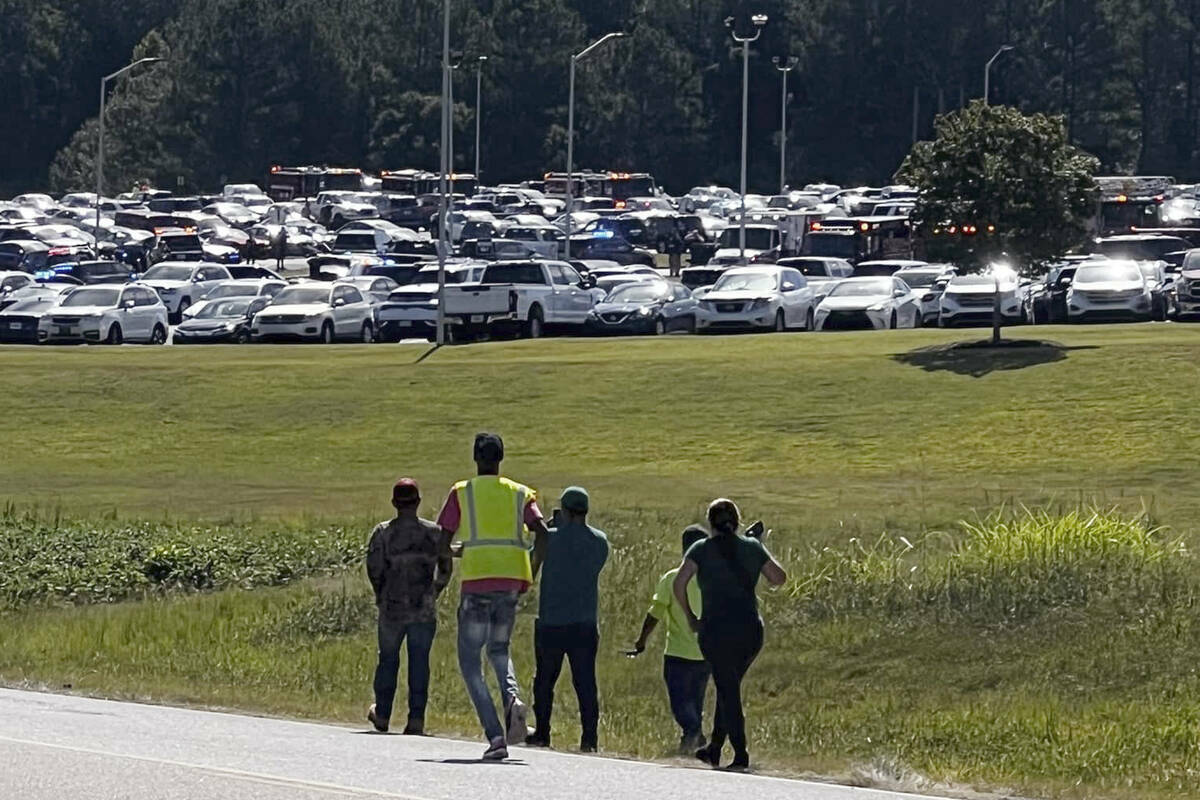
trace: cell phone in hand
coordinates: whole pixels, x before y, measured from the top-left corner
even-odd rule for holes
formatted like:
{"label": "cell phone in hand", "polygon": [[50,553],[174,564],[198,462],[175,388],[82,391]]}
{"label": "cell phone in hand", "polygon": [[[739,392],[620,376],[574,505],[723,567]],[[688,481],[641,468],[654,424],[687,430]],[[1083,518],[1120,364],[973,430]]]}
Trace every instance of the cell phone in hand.
{"label": "cell phone in hand", "polygon": [[756,521],[747,528],[744,535],[750,538],[761,539],[765,532],[765,526],[762,520]]}

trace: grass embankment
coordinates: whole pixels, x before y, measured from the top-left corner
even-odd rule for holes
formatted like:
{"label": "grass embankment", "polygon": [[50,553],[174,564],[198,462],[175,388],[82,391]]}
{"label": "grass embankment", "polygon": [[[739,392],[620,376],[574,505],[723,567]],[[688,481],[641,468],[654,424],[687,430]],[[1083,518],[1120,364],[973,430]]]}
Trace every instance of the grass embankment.
{"label": "grass embankment", "polygon": [[[936,331],[867,335],[526,343],[450,350],[414,365],[420,350],[397,347],[0,351],[0,412],[31,424],[11,427],[0,465],[0,497],[65,509],[106,536],[105,513],[154,519],[149,540],[186,542],[207,540],[189,519],[231,522],[251,542],[272,540],[272,531],[360,525],[383,515],[387,483],[402,471],[424,479],[430,513],[449,482],[468,471],[469,439],[475,428],[498,428],[510,443],[510,473],[550,493],[577,481],[594,490],[597,523],[611,533],[615,555],[603,581],[601,680],[607,702],[602,739],[612,751],[659,758],[673,740],[656,658],[628,662],[617,652],[634,635],[655,576],[677,559],[677,534],[714,494],[734,495],[748,513],[767,519],[794,581],[766,601],[769,643],[751,677],[754,754],[768,767],[879,780],[910,769],[936,780],[1089,796],[1195,795],[1200,784],[1200,713],[1194,603],[1200,572],[1181,544],[1130,518],[1140,508],[1194,542],[1200,427],[1190,425],[1197,382],[1196,330],[1178,325],[1021,331],[1056,338],[1065,346],[1003,356],[998,371],[985,355],[921,349],[963,337]],[[133,580],[133,591],[167,596],[113,605],[26,609],[0,616],[0,680],[353,721],[367,702],[372,658],[370,601],[356,571],[279,588],[177,596],[189,584]],[[434,729],[477,734],[453,661],[452,601],[447,598],[435,654]],[[1123,515],[1069,520],[1013,517],[971,529],[955,521],[1007,501],[1070,508],[1091,501],[1123,507]],[[304,557],[305,537],[298,533],[267,555],[303,563],[295,577],[333,562]],[[531,605],[518,624],[518,666],[529,683]],[[569,689],[563,685],[558,742],[568,746],[576,735]],[[244,584],[246,571],[230,568],[212,586]],[[258,585],[293,578],[250,571]]]}

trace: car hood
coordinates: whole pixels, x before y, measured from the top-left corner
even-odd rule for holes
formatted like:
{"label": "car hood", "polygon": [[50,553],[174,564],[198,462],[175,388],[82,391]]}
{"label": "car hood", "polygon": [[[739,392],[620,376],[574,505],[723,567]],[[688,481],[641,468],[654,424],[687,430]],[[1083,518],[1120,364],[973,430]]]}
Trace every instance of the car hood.
{"label": "car hood", "polygon": [[1190,280],[1200,280],[1200,268],[1195,269],[1184,269],[1178,274],[1180,278]]}
{"label": "car hood", "polygon": [[[971,296],[975,296],[986,295],[990,296],[995,294],[995,287],[980,286],[958,287],[947,287],[943,294],[951,297],[956,295]],[[1016,287],[1002,287],[999,293],[1003,296],[1010,296],[1016,293]]]}
{"label": "car hood", "polygon": [[1082,291],[1097,292],[1121,292],[1140,291],[1144,289],[1144,284],[1139,281],[1097,281],[1095,282],[1076,282],[1072,284],[1072,288]]}
{"label": "car hood", "polygon": [[263,309],[262,314],[271,316],[280,315],[313,315],[327,312],[331,310],[331,306],[325,303],[313,303],[307,304],[270,305]]}
{"label": "car hood", "polygon": [[230,322],[237,322],[244,321],[244,317],[232,317],[228,318],[217,318],[195,319],[186,320],[177,327],[177,331],[203,331],[220,329]]}
{"label": "car hood", "polygon": [[68,307],[58,306],[51,309],[47,313],[64,316],[93,316],[115,311],[114,307],[102,306],[76,306]]}
{"label": "car hood", "polygon": [[157,289],[179,289],[185,286],[191,285],[190,281],[158,279],[152,279],[139,281],[145,285]]}
{"label": "car hood", "polygon": [[377,213],[377,208],[371,204],[352,202],[341,202],[331,205],[331,213],[335,213],[339,209],[359,213]]}
{"label": "car hood", "polygon": [[868,296],[827,297],[819,304],[819,309],[827,311],[842,310],[865,310],[878,304],[888,302],[891,298],[887,295],[873,295]]}
{"label": "car hood", "polygon": [[734,291],[724,290],[722,291],[712,291],[707,294],[704,299],[709,301],[720,302],[741,302],[762,299],[770,299],[774,293],[767,291],[748,290]]}
{"label": "car hood", "polygon": [[[734,247],[732,248],[722,248],[715,251],[713,258],[739,258],[742,252],[740,247]],[[748,258],[765,252],[764,250],[747,247],[745,251]]]}
{"label": "car hood", "polygon": [[642,308],[649,307],[653,307],[660,304],[656,301],[648,302],[612,303],[597,303],[594,308],[597,314],[610,313],[635,313]]}

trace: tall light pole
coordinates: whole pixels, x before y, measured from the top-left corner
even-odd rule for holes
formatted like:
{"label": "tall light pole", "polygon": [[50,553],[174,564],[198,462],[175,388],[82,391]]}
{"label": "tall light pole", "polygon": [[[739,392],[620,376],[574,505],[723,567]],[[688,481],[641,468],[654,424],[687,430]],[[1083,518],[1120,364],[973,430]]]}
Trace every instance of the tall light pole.
{"label": "tall light pole", "polygon": [[447,193],[449,135],[450,119],[449,96],[450,70],[450,0],[444,0],[442,78],[442,92],[441,139],[439,151],[441,168],[438,237],[438,299],[436,345],[441,346],[445,344],[446,333],[444,305],[447,251],[449,246],[449,201]]}
{"label": "tall light pole", "polygon": [[474,172],[477,184],[480,180],[480,171],[481,119],[482,107],[481,102],[482,70],[485,63],[488,59],[487,55],[477,57],[477,66],[475,128],[475,159]]}
{"label": "tall light pole", "polygon": [[781,126],[780,149],[780,195],[786,191],[786,167],[787,123],[787,106],[788,96],[787,91],[788,73],[798,65],[799,59],[794,57],[781,58],[777,56],[772,59],[776,67],[782,74]]}
{"label": "tall light pole", "polygon": [[747,191],[747,148],[748,126],[748,93],[749,83],[748,79],[750,44],[759,38],[768,19],[766,14],[755,14],[751,18],[755,31],[752,37],[739,36],[736,29],[734,17],[727,17],[725,22],[735,42],[741,44],[743,56],[742,138],[741,151],[741,172],[740,189],[741,195],[739,248],[740,246],[740,263],[745,263],[746,225],[746,209],[745,198]]}
{"label": "tall light pole", "polygon": [[569,78],[568,137],[567,152],[567,177],[566,222],[565,232],[566,238],[566,257],[570,259],[571,251],[573,187],[573,152],[574,130],[575,77],[577,62],[605,43],[611,40],[624,37],[625,32],[612,32],[603,36],[578,53],[571,56]]}
{"label": "tall light pole", "polygon": [[993,65],[1003,53],[1016,49],[1012,46],[1007,44],[1000,47],[998,50],[988,62],[985,67],[984,84],[984,106],[990,105],[990,71]]}
{"label": "tall light pole", "polygon": [[158,62],[165,60],[158,57],[150,57],[137,60],[109,75],[101,77],[100,88],[98,146],[96,161],[96,227],[95,238],[98,246],[100,231],[101,213],[100,202],[103,195],[103,175],[106,87],[107,82],[142,64]]}
{"label": "tall light pole", "polygon": [[454,98],[454,73],[461,65],[462,53],[456,52],[451,54],[451,60],[448,71],[449,76],[447,92],[449,111],[449,116],[447,132],[448,140],[448,165],[449,169],[448,188],[452,209],[452,204],[454,192],[454,176],[455,172],[454,159],[454,132],[453,128]]}

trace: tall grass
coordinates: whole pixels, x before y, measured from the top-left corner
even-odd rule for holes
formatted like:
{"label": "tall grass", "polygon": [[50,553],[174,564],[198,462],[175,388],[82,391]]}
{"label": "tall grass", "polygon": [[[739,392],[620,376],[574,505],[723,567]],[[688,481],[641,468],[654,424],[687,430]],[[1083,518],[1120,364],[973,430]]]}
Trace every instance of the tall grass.
{"label": "tall grass", "polygon": [[1194,603],[1196,595],[1195,568],[1184,543],[1141,517],[1131,518],[1113,511],[1079,510],[1063,514],[1024,509],[1015,512],[1000,510],[976,521],[962,522],[960,536],[932,532],[914,540],[884,535],[868,543],[855,538],[845,548],[829,547],[811,550],[791,589],[793,612],[806,618],[824,619],[866,614],[910,622],[916,612],[942,620],[968,620],[981,623],[1018,623],[1051,608],[1084,606],[1100,599],[1120,604],[1129,611]]}

